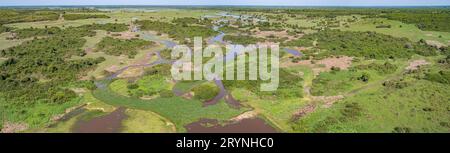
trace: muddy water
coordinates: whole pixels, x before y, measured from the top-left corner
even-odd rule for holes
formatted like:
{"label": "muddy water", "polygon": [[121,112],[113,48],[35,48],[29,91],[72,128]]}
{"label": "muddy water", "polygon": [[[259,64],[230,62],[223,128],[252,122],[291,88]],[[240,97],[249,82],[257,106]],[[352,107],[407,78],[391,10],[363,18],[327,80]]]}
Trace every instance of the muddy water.
{"label": "muddy water", "polygon": [[120,129],[122,125],[122,121],[126,118],[125,112],[126,108],[119,108],[107,115],[95,118],[88,121],[78,121],[75,126],[73,132],[78,133],[116,133],[120,132]]}
{"label": "muddy water", "polygon": [[244,119],[236,123],[227,124],[223,126],[219,124],[217,120],[211,119],[203,119],[197,122],[191,123],[185,126],[185,129],[186,127],[188,133],[277,133],[276,129],[267,124],[266,123],[263,119],[258,118],[254,118],[252,119]]}

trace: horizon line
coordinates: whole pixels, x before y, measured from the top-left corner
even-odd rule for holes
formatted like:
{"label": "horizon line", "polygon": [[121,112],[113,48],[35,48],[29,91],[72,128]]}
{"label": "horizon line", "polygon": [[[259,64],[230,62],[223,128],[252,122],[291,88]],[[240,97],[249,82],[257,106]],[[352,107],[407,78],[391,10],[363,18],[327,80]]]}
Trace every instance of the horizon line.
{"label": "horizon line", "polygon": [[0,7],[25,7],[23,6],[34,7],[38,6],[41,7],[47,7],[68,6],[258,6],[279,7],[437,7],[435,6],[442,7],[450,7],[450,4],[446,5],[435,4],[425,5],[413,5],[415,4],[409,5],[263,5],[265,4],[259,5],[250,5],[230,4],[225,5],[219,4],[215,5],[199,4],[195,5],[177,4],[163,4],[165,5],[157,4],[153,4],[155,5],[149,4],[96,4],[76,5],[71,4],[51,5],[4,5],[0,4]]}

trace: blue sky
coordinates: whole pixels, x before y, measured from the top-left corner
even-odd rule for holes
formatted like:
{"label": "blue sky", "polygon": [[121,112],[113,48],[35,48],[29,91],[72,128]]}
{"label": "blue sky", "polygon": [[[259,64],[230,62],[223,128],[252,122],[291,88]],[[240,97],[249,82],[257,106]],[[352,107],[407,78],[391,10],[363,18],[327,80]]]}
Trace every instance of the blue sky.
{"label": "blue sky", "polygon": [[269,5],[292,6],[424,6],[443,5],[450,6],[450,0],[0,0],[0,6],[30,5]]}

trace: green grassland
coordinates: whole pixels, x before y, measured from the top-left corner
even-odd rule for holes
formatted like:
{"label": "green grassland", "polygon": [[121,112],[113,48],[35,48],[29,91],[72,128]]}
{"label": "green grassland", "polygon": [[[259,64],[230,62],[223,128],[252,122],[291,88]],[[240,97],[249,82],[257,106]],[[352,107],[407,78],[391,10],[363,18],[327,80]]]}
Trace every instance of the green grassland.
{"label": "green grassland", "polygon": [[138,110],[127,109],[125,113],[127,117],[123,123],[123,128],[122,132],[129,133],[170,133],[175,132],[175,128],[173,124],[169,122],[165,119],[154,113],[148,111]]}

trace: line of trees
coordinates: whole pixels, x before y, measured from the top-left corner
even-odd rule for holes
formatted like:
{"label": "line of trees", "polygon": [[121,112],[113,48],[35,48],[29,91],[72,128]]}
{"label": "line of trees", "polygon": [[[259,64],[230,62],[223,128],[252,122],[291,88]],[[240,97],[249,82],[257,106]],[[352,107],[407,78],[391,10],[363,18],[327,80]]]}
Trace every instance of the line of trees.
{"label": "line of trees", "polygon": [[66,20],[76,20],[83,19],[98,18],[110,18],[109,16],[102,14],[65,14],[63,16],[65,21]]}

